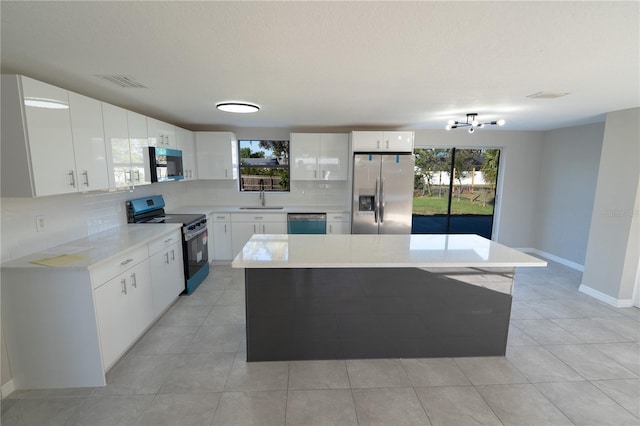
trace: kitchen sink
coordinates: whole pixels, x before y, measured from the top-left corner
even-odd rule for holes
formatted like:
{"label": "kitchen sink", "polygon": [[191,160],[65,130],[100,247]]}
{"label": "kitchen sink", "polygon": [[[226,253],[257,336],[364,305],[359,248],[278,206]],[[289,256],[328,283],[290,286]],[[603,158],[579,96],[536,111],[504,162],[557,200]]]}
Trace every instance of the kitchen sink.
{"label": "kitchen sink", "polygon": [[241,210],[282,210],[283,208],[282,206],[278,207],[268,206],[261,206],[257,207],[240,207]]}

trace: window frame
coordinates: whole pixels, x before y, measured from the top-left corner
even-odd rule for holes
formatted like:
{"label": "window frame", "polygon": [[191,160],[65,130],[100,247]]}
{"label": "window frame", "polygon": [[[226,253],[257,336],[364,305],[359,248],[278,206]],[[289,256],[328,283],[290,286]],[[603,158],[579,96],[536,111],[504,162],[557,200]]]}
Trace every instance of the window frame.
{"label": "window frame", "polygon": [[[269,192],[289,193],[291,191],[290,170],[290,139],[237,139],[238,171],[238,191],[247,193],[264,191]],[[280,156],[275,158],[266,158],[262,161],[259,160],[263,157],[242,157],[243,149],[249,148],[242,145],[247,143],[247,142],[251,144],[255,142],[259,144],[264,143],[286,143],[286,150],[282,151]],[[265,171],[283,170],[283,173],[265,173],[264,175],[260,173],[246,176],[265,176],[270,181],[263,183],[261,178],[257,182],[246,183],[243,177],[243,169],[251,169]],[[279,175],[278,182],[286,181],[286,188],[282,188],[280,182],[276,185],[280,188],[274,188],[274,175]],[[254,165],[247,165],[247,159],[256,160]],[[270,150],[270,149],[258,146],[260,151]],[[279,162],[276,164],[267,164],[275,160]],[[259,151],[251,151],[250,155],[254,153]],[[257,180],[257,177],[252,180]]]}

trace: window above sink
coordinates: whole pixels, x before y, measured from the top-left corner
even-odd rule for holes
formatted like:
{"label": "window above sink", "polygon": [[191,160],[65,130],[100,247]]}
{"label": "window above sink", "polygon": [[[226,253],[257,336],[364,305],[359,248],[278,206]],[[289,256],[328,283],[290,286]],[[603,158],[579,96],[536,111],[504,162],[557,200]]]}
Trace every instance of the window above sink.
{"label": "window above sink", "polygon": [[238,140],[238,147],[239,165],[240,169],[239,190],[243,192],[290,192],[289,155],[289,140]]}

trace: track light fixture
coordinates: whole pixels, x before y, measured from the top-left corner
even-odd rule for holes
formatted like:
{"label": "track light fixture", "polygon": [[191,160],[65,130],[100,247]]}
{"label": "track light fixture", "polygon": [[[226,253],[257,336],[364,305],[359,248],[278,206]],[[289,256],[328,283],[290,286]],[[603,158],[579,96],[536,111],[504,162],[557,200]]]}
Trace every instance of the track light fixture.
{"label": "track light fixture", "polygon": [[467,113],[465,122],[461,122],[453,120],[449,120],[447,125],[446,130],[456,129],[462,127],[469,127],[468,132],[473,134],[476,128],[483,128],[487,125],[495,125],[502,126],[506,123],[504,119],[482,123],[477,118],[478,113]]}

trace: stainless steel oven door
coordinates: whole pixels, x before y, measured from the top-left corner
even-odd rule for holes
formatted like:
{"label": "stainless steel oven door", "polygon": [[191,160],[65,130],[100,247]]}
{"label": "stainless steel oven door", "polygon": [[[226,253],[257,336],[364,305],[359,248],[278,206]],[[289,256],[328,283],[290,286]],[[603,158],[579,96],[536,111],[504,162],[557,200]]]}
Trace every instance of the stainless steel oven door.
{"label": "stainless steel oven door", "polygon": [[208,264],[208,232],[206,227],[193,234],[185,235],[185,243],[184,241],[185,249],[184,251],[185,255],[187,280],[191,278],[203,267]]}

